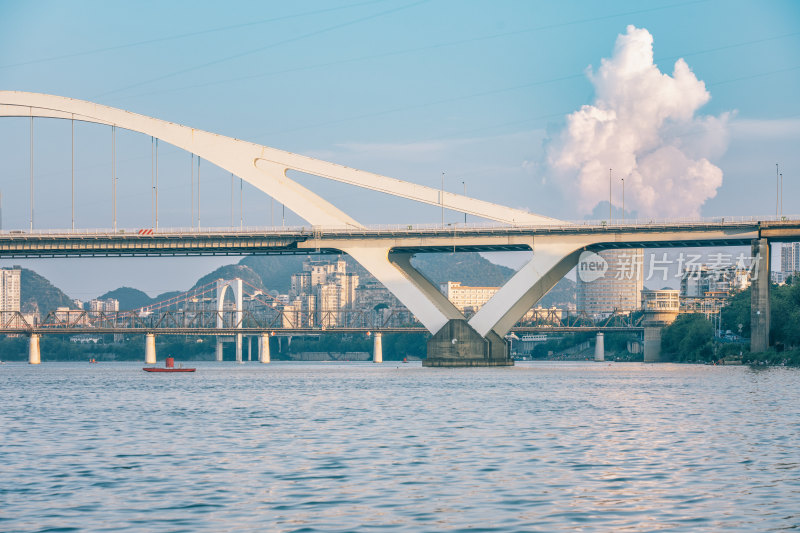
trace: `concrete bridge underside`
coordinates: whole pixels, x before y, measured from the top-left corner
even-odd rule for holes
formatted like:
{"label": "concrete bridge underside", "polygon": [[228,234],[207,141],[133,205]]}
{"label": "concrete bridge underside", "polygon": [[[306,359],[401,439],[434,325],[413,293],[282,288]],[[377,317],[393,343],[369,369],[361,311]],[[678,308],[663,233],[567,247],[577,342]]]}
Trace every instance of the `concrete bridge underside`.
{"label": "concrete bridge underside", "polygon": [[[689,228],[677,225],[654,228],[623,227],[615,229],[603,227],[584,228],[544,216],[371,173],[93,103],[51,95],[0,90],[0,116],[41,117],[83,121],[113,126],[149,135],[197,155],[238,176],[281,203],[309,222],[314,231],[292,241],[292,235],[254,237],[246,254],[270,249],[290,252],[337,251],[349,254],[390,290],[433,335],[429,344],[427,366],[488,366],[512,364],[503,337],[515,322],[576,265],[581,251],[591,249],[682,245],[747,244],[764,236],[760,224]],[[428,235],[375,234],[326,200],[287,177],[289,169],[415,201],[470,214],[507,226],[491,235],[451,231]],[[477,249],[486,246],[533,250],[533,257],[469,320],[423,275],[411,266],[410,259],[414,252],[448,248]],[[781,238],[799,235],[797,221],[782,234]],[[35,243],[38,234],[19,236],[18,242]],[[138,243],[154,242],[163,236],[139,236]],[[13,252],[2,247],[13,244],[10,239],[1,241],[0,254]],[[133,240],[113,235],[112,241],[125,243]],[[214,253],[206,249],[197,249],[195,253]],[[64,256],[73,255],[69,250],[62,250]]]}

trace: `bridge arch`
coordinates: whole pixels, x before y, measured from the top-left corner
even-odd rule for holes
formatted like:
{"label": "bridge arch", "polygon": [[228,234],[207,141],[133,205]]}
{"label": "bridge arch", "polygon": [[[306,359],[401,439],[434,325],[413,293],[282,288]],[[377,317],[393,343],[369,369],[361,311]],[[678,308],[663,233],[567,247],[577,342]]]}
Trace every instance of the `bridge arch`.
{"label": "bridge arch", "polygon": [[[152,136],[203,158],[239,177],[280,202],[314,226],[364,228],[355,219],[312,191],[289,178],[286,172],[293,170],[399,197],[460,212],[510,225],[566,225],[561,221],[536,214],[292,153],[91,102],[45,94],[0,90],[0,116],[35,117],[78,120],[117,127]],[[352,242],[341,242],[340,250],[350,255],[387,287],[422,323],[431,333],[437,333],[452,321],[466,322],[465,317],[434,285],[411,266],[409,253],[392,253],[392,247],[382,242]],[[532,237],[530,245],[535,257],[513,277],[469,322],[469,328],[477,335],[499,337],[543,294],[556,283],[556,276],[572,263],[576,248],[593,242],[541,245],[534,250]],[[232,289],[237,299],[237,312],[241,313],[241,286]],[[224,284],[218,286],[218,307],[225,293],[231,286]]]}
{"label": "bridge arch", "polygon": [[385,176],[245,141],[91,102],[47,94],[13,91],[0,91],[0,116],[34,117],[70,119],[118,127],[152,136],[197,155],[236,175],[280,202],[313,225],[333,227],[363,227],[356,220],[316,194],[287,177],[287,171],[293,170],[415,201],[437,206],[512,225],[543,225],[564,223],[552,218]]}

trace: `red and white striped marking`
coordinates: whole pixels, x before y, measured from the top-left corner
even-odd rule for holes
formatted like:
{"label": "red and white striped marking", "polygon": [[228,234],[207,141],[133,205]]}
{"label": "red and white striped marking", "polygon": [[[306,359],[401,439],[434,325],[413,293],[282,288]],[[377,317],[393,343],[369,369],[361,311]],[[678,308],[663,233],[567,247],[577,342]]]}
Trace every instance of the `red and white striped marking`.
{"label": "red and white striped marking", "polygon": [[154,232],[153,229],[141,229],[137,231],[139,235],[153,235]]}

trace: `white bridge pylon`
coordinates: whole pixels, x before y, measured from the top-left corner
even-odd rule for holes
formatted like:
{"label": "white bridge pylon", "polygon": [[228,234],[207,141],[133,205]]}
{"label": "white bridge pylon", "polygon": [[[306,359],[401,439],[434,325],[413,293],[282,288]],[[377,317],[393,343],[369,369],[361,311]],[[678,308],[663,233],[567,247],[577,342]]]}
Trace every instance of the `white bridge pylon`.
{"label": "white bridge pylon", "polygon": [[[510,225],[566,225],[562,221],[517,209],[272,148],[86,101],[46,94],[0,90],[0,116],[53,118],[82,121],[113,126],[148,135],[195,154],[241,178],[281,203],[314,226],[330,228],[363,228],[356,220],[312,191],[287,177],[287,171],[293,170],[427,204],[437,206]],[[420,321],[430,332],[436,333],[450,320],[463,320],[464,316],[437,288],[412,267],[407,254],[390,254],[391,247],[383,242],[343,242],[340,250],[350,255],[387,287]],[[552,247],[524,267],[470,321],[470,325],[484,337],[492,331],[502,336],[535,301],[552,287],[549,279],[555,271],[561,271],[567,266],[560,261],[568,255],[572,264],[573,247],[592,243],[586,242]]]}
{"label": "white bridge pylon", "polygon": [[[228,290],[232,292],[235,304],[234,321],[233,327],[239,329],[243,327],[242,321],[243,315],[243,284],[240,278],[229,280],[221,279],[217,280],[216,296],[216,326],[221,330],[224,326],[223,316],[224,308],[224,301],[225,295]],[[242,333],[235,334],[235,353],[237,362],[242,362]],[[222,343],[219,336],[217,337],[216,356],[217,361],[222,361]]]}

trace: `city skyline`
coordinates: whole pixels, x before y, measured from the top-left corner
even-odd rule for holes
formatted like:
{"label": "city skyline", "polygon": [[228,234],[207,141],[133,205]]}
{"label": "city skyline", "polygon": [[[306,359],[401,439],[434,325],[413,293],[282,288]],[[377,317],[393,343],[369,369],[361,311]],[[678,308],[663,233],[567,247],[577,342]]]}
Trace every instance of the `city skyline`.
{"label": "city skyline", "polygon": [[[771,214],[775,203],[774,164],[785,169],[783,212],[791,213],[800,191],[792,169],[800,167],[794,150],[800,127],[793,91],[798,85],[798,36],[792,25],[799,9],[792,2],[729,5],[711,1],[639,5],[630,1],[601,6],[578,2],[557,8],[541,4],[477,4],[466,10],[447,2],[373,2],[306,5],[306,10],[275,4],[240,4],[223,13],[204,3],[177,18],[176,6],[144,3],[140,11],[121,16],[120,6],[86,3],[84,10],[65,9],[61,4],[0,2],[0,79],[4,88],[47,92],[88,99],[436,187],[444,170],[444,189],[561,218],[607,218],[606,190],[581,211],[564,188],[571,178],[555,179],[546,153],[582,105],[604,110],[597,77],[629,51],[618,41],[628,35],[651,36],[655,68],[665,80],[681,58],[708,94],[706,103],[692,109],[688,126],[704,134],[657,132],[662,140],[690,145],[723,173],[722,183],[699,210],[705,216]],[[2,261],[37,269],[76,298],[88,299],[126,283],[152,294],[186,287],[188,280],[229,261],[210,258],[191,259]],[[70,212],[62,203],[69,179],[69,124],[41,120],[37,122],[37,227],[69,227]],[[109,227],[110,137],[95,127],[78,124],[76,146],[78,177],[76,209],[79,227]],[[279,206],[244,183],[242,197],[228,175],[208,165],[204,170],[203,225],[280,225],[284,218]],[[122,131],[117,133],[120,226],[131,228],[150,225],[150,141]],[[3,228],[28,227],[28,131],[23,119],[0,122],[3,163]],[[439,211],[300,176],[300,181],[367,222],[439,222]],[[189,156],[164,145],[161,153],[163,224],[189,226]],[[629,179],[627,214],[651,215],[636,208],[634,180]],[[622,185],[612,174],[611,196],[620,217]],[[460,222],[461,213],[446,212],[447,222]],[[446,29],[431,21],[451,17]],[[286,224],[302,223],[289,212]],[[752,187],[756,175],[765,185]],[[494,261],[515,262],[495,254]]]}

